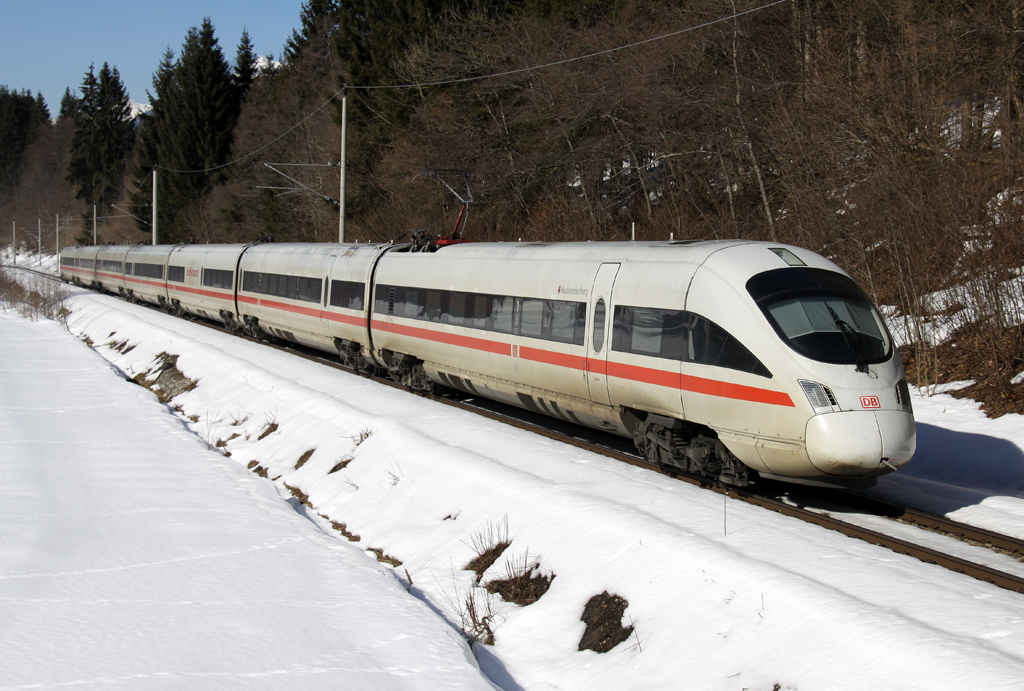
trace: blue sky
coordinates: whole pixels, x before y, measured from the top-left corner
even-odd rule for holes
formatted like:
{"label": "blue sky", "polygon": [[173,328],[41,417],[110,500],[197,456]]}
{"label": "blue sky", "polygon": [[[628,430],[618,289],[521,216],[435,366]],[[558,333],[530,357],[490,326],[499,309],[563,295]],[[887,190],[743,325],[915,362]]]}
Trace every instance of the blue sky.
{"label": "blue sky", "polygon": [[232,64],[243,28],[247,29],[257,54],[280,56],[284,43],[298,24],[303,0],[94,0],[0,0],[0,23],[4,28],[0,43],[0,83],[12,89],[43,93],[52,115],[56,116],[65,87],[78,88],[91,62],[98,68],[105,62],[117,68],[132,99],[144,103],[148,101],[146,90],[152,91],[152,77],[167,46],[178,53],[189,28],[200,25],[205,15],[211,17],[221,49]]}

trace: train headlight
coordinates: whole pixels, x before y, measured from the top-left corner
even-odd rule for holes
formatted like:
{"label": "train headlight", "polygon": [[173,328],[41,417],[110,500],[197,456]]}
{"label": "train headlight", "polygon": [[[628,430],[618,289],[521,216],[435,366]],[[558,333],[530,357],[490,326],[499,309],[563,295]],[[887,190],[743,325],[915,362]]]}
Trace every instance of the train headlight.
{"label": "train headlight", "polygon": [[905,378],[899,381],[894,388],[896,401],[902,410],[909,413],[913,413],[910,393],[907,381]]}
{"label": "train headlight", "polygon": [[841,410],[832,391],[829,388],[818,383],[806,380],[799,380],[799,383],[805,394],[815,414],[837,412]]}

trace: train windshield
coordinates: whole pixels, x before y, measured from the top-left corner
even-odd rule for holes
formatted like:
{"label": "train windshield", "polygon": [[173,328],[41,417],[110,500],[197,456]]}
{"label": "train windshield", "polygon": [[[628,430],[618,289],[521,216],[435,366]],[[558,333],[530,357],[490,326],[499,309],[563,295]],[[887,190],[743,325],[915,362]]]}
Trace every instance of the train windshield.
{"label": "train windshield", "polygon": [[881,317],[864,292],[848,277],[832,271],[810,268],[786,268],[757,274],[747,282],[747,290],[782,340],[800,354],[817,361],[833,364],[852,364],[861,369],[870,364],[885,362],[892,356],[892,341]]}

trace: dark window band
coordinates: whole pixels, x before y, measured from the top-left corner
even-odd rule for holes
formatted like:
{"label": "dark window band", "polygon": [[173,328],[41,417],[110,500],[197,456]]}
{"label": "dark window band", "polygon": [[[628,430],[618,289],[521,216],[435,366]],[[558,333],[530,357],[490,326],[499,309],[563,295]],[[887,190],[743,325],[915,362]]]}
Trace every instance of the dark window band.
{"label": "dark window band", "polygon": [[322,281],[318,278],[294,276],[277,274],[247,271],[243,272],[242,290],[248,292],[307,302],[320,302],[322,291]]}
{"label": "dark window band", "polygon": [[635,307],[618,305],[614,309],[612,350],[614,351],[723,367],[770,378],[772,374],[744,345],[718,325],[702,316],[686,311]]}
{"label": "dark window band", "polygon": [[586,303],[580,302],[495,295],[377,284],[374,302],[374,313],[529,337],[574,345],[583,345],[585,336]]}

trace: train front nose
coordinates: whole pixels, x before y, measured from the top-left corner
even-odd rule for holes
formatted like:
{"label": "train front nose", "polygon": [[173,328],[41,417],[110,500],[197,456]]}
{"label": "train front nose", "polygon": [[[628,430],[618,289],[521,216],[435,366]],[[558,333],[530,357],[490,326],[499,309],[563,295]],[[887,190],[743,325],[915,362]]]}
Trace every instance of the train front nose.
{"label": "train front nose", "polygon": [[916,448],[916,432],[913,414],[901,411],[844,411],[813,416],[806,425],[806,449],[811,463],[822,472],[833,475],[884,474],[902,466],[910,460]]}

